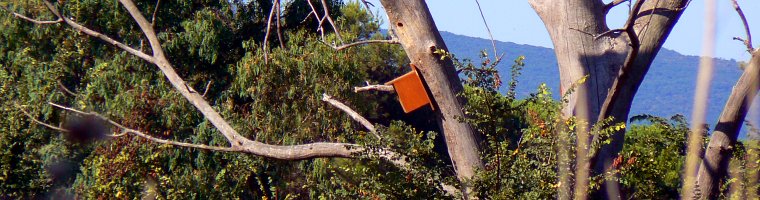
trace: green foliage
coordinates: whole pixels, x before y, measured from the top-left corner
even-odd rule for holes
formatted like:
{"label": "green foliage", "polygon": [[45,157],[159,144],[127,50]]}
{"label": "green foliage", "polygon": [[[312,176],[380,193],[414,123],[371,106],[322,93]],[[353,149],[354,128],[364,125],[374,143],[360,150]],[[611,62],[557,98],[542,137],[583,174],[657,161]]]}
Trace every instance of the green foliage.
{"label": "green foliage", "polygon": [[621,178],[620,182],[625,189],[628,196],[639,199],[670,199],[679,198],[682,176],[682,170],[686,152],[686,137],[689,132],[689,126],[685,118],[679,114],[668,119],[654,116],[643,115],[631,117],[632,122],[638,121],[648,123],[631,126],[626,135],[626,144],[616,162],[620,169]]}

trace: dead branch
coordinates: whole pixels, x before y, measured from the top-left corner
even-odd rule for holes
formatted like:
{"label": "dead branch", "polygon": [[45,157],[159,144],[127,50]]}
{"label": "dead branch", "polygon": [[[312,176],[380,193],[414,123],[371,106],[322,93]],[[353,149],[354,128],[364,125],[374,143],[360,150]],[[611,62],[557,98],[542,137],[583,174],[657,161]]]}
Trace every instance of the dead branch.
{"label": "dead branch", "polygon": [[151,26],[155,27],[156,15],[159,9],[160,4],[161,0],[157,0],[156,4],[151,20]]}
{"label": "dead branch", "polygon": [[370,85],[368,81],[366,86],[358,87],[354,87],[354,91],[355,93],[367,91],[376,91],[391,92],[395,92],[395,90],[393,86],[385,85]]}
{"label": "dead branch", "polygon": [[213,80],[209,80],[209,81],[206,85],[205,89],[202,95],[201,95],[202,97],[206,97],[207,92],[208,92],[210,87],[213,82]]}
{"label": "dead branch", "polygon": [[38,120],[37,118],[33,116],[24,109],[20,105],[16,104],[13,105],[18,109],[31,120],[35,123],[36,123],[54,130],[62,132],[68,133],[69,131],[63,128],[62,128],[48,124]]}
{"label": "dead branch", "polygon": [[107,43],[111,44],[128,52],[129,53],[139,57],[149,62],[153,63],[153,57],[146,54],[142,52],[130,47],[107,36],[95,31],[85,27],[67,18],[62,16],[59,12],[49,1],[45,0],[44,3],[51,12],[62,20],[67,24],[73,28],[85,34],[90,36],[95,37]]}
{"label": "dead branch", "polygon": [[64,85],[63,84],[60,80],[57,80],[57,84],[58,84],[61,90],[64,94],[67,94],[71,96],[78,96],[77,94],[73,92]]}
{"label": "dead branch", "polygon": [[[337,28],[329,14],[328,8],[326,2],[323,0],[321,1],[323,8],[325,11],[321,17],[320,16],[316,7],[312,4],[310,0],[306,0],[308,4],[312,10],[307,16],[304,21],[313,15],[316,20],[317,20],[318,24],[317,30],[320,34],[322,39],[320,42],[338,51],[355,46],[360,45],[374,43],[396,44],[400,44],[400,42],[394,38],[389,40],[366,40],[345,44],[340,34],[340,32]],[[337,46],[334,42],[331,44],[325,41],[324,33],[324,21],[328,21],[331,25],[341,45]]]}
{"label": "dead branch", "polygon": [[10,13],[15,17],[18,18],[31,22],[35,24],[41,25],[46,24],[54,24],[58,23],[63,22],[63,19],[59,17],[57,20],[37,20],[18,13],[12,11],[4,7],[0,7],[0,9],[4,10]]}
{"label": "dead branch", "polygon": [[478,0],[475,0],[476,4],[478,8],[482,19],[490,38],[493,48],[495,59],[498,59],[498,55],[497,51],[496,44],[491,31],[489,27],[483,12],[480,4]]}
{"label": "dead branch", "polygon": [[275,9],[278,8],[274,5],[272,5],[272,7],[270,10],[267,22],[266,31],[266,32],[263,45],[264,51],[264,59],[265,63],[268,63],[268,43],[271,27],[271,25],[272,19],[275,13]]}
{"label": "dead branch", "polygon": [[280,43],[280,48],[285,48],[284,41],[281,31],[281,22],[280,24],[281,18],[281,5],[280,0],[276,0],[276,8],[277,6],[276,15],[276,32],[278,37],[279,45]]}
{"label": "dead branch", "polygon": [[339,42],[342,44],[344,43],[339,30],[330,15],[328,5],[326,1],[327,0],[321,0],[322,5],[324,12],[323,14],[331,25]]}
{"label": "dead branch", "polygon": [[732,0],[732,4],[737,13],[742,21],[745,31],[746,35],[746,39],[742,39],[738,37],[734,37],[735,40],[738,40],[743,42],[747,48],[747,52],[752,53],[754,50],[752,42],[752,38],[750,30],[747,19],[737,1],[736,0]]}
{"label": "dead branch", "polygon": [[381,139],[382,138],[378,135],[374,125],[365,118],[352,109],[341,102],[334,99],[330,96],[326,94],[323,94],[323,96],[322,101],[326,102],[339,109],[343,111],[347,114],[354,120],[360,123],[361,124],[373,134],[377,139]]}
{"label": "dead branch", "polygon": [[618,5],[628,1],[629,0],[613,0],[613,1],[609,3],[604,6],[604,13],[608,13],[611,9]]}
{"label": "dead branch", "polygon": [[399,44],[401,43],[397,40],[393,39],[389,40],[367,40],[359,41],[339,46],[334,46],[336,45],[329,44],[323,41],[319,41],[322,43],[329,46],[337,51],[343,50],[351,47],[366,44],[376,43],[393,44]]}

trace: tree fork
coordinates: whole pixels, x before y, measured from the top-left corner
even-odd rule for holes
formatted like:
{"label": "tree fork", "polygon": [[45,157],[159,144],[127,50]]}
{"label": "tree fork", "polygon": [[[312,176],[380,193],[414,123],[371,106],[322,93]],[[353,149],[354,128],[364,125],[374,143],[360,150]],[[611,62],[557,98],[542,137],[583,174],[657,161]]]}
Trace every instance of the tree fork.
{"label": "tree fork", "polygon": [[[576,116],[592,125],[598,119],[614,118],[613,124],[626,121],[632,101],[654,58],[688,4],[688,0],[647,0],[642,4],[638,13],[634,13],[632,26],[640,43],[632,63],[626,62],[633,48],[629,46],[630,38],[621,31],[610,31],[605,20],[608,8],[601,0],[567,0],[563,1],[543,0],[528,0],[531,5],[543,21],[553,41],[560,70],[561,88],[568,88],[579,79],[588,76],[588,81],[577,88],[576,92],[570,96],[568,106],[562,109],[563,117]],[[587,164],[593,169],[592,174],[601,174],[606,170],[622,148],[624,140],[624,130],[611,135],[611,144],[602,146]],[[602,191],[608,193],[619,193],[616,181],[607,181]],[[620,80],[614,91],[609,90],[620,73],[620,69],[625,65],[631,65],[623,72],[625,80]],[[604,115],[599,115],[610,91],[615,98],[609,101]],[[588,134],[578,135],[579,142],[587,143],[584,139],[593,140]],[[606,197],[616,198],[614,194]]]}

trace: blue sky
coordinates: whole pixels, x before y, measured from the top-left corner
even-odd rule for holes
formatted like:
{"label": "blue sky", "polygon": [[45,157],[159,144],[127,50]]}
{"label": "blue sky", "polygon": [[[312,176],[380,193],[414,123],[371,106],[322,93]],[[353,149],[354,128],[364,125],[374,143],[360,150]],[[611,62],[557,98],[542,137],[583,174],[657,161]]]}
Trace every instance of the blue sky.
{"label": "blue sky", "polygon": [[[544,25],[529,5],[527,0],[479,0],[494,37],[497,40],[547,47],[553,47]],[[439,30],[470,36],[488,38],[488,34],[482,22],[475,0],[428,0],[427,3]],[[704,16],[704,1],[694,0],[679,21],[663,47],[688,55],[699,55],[701,51],[701,46]],[[731,5],[731,0],[717,0],[718,7],[717,42],[716,57],[740,60],[748,60],[749,56],[741,42],[731,40],[736,36],[744,37],[743,27],[739,18]],[[756,41],[760,40],[760,0],[738,0],[748,19],[751,28],[755,31]],[[628,7],[626,3],[620,5],[611,11],[608,18],[609,28],[622,27],[628,14]],[[369,0],[377,7],[372,10],[383,12],[381,5],[377,0]],[[760,43],[754,42],[757,47]]]}

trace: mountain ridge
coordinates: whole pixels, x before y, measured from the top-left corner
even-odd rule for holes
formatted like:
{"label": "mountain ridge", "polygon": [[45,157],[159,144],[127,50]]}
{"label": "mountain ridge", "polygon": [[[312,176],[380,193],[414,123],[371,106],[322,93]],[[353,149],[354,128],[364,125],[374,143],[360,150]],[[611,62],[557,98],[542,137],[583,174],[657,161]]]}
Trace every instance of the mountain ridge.
{"label": "mountain ridge", "polygon": [[[696,76],[700,56],[685,55],[673,50],[662,48],[656,57],[645,79],[639,89],[631,109],[631,116],[646,114],[664,117],[669,117],[676,114],[680,114],[690,117],[693,101]],[[524,97],[533,92],[541,83],[545,83],[551,88],[553,93],[557,93],[559,85],[559,79],[557,62],[553,49],[525,44],[519,44],[512,42],[496,41],[497,51],[504,54],[504,59],[498,66],[501,77],[510,77],[511,60],[521,55],[525,56],[525,66],[520,77],[517,92],[518,96]],[[715,58],[715,65],[706,121],[709,124],[715,124],[722,108],[726,101],[734,84],[742,72],[736,60],[730,59]],[[480,61],[479,54],[483,49],[490,55],[493,47],[489,39],[460,35],[448,32],[442,31],[441,34],[450,52],[460,59],[469,59],[476,63]],[[500,90],[504,92],[505,86]],[[555,94],[555,99],[560,95]]]}

